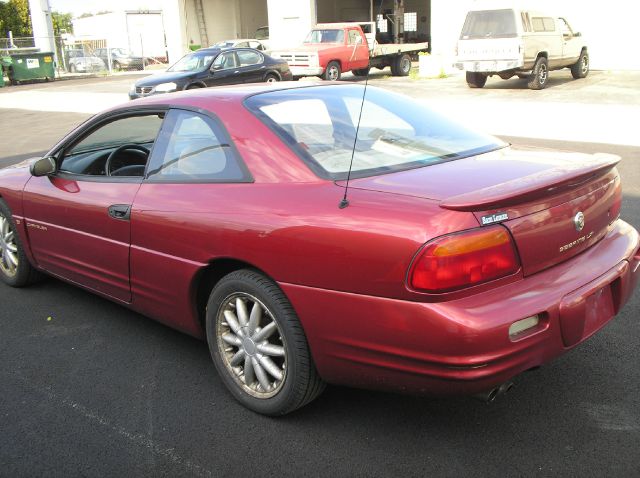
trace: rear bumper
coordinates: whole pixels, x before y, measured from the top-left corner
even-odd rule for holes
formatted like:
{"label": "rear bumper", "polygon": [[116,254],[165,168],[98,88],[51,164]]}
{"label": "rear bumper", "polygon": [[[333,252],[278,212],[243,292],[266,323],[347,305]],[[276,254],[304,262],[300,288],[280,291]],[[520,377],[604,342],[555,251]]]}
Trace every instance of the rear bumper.
{"label": "rear bumper", "polygon": [[[491,291],[444,303],[422,303],[309,288],[290,284],[280,284],[302,320],[319,374],[328,382],[369,388],[441,395],[471,394],[487,390],[531,368],[542,365],[585,340],[608,322],[629,299],[640,278],[640,258],[638,233],[622,220],[617,222],[607,236],[595,246],[562,264]],[[513,322],[539,314],[540,324],[515,340],[509,339],[509,328]]]}
{"label": "rear bumper", "polygon": [[484,60],[480,61],[459,61],[455,63],[456,67],[461,70],[473,72],[497,72],[509,70],[516,70],[521,69],[524,65],[523,60]]}
{"label": "rear bumper", "polygon": [[324,74],[324,69],[320,67],[310,67],[294,66],[290,66],[291,74],[292,72],[293,77],[312,76],[318,76]]}

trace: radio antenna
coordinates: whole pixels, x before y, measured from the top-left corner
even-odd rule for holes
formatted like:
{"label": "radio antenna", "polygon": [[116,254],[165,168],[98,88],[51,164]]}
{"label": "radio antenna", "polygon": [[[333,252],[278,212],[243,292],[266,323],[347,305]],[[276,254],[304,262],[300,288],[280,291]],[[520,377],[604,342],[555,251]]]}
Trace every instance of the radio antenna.
{"label": "radio antenna", "polygon": [[[371,47],[371,51],[369,51],[369,46],[367,40],[368,56],[369,54],[367,69],[359,114],[355,132],[349,168],[345,186],[345,189],[343,197],[339,204],[339,208],[343,209],[349,206],[348,195],[349,183],[353,165],[354,158],[358,137],[359,130],[363,109],[371,66],[371,55],[372,51],[375,46],[375,36],[377,24],[377,14],[373,23],[373,39]],[[382,9],[382,5],[384,0],[380,0],[379,11],[380,13]],[[365,33],[365,42],[367,39]]]}

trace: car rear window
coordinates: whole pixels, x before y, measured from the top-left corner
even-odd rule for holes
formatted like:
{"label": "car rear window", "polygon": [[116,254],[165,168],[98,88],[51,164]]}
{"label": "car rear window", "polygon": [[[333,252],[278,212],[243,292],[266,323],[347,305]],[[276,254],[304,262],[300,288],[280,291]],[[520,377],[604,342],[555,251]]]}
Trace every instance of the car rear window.
{"label": "car rear window", "polygon": [[460,38],[464,40],[468,39],[491,38],[508,38],[517,36],[515,14],[512,9],[502,9],[500,10],[470,11],[467,15]]}
{"label": "car rear window", "polygon": [[[490,151],[506,146],[503,142],[491,136],[472,131],[451,121],[408,97],[368,86],[364,103],[362,103],[363,87],[359,85],[334,85],[277,91],[255,95],[245,100],[245,105],[287,142],[298,155],[321,177],[331,179],[345,179],[349,170],[354,143],[355,151],[353,156],[352,177],[363,177],[436,164]],[[356,140],[356,130],[360,116],[360,122]]]}

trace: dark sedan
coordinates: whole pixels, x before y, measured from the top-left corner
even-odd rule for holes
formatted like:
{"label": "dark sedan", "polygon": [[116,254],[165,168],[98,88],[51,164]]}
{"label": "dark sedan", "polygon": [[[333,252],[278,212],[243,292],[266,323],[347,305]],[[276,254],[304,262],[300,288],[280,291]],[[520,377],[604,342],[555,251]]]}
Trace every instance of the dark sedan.
{"label": "dark sedan", "polygon": [[146,64],[145,59],[140,56],[135,56],[125,49],[121,48],[116,48],[110,49],[103,48],[95,50],[95,56],[101,58],[106,65],[108,65],[109,59],[109,52],[111,55],[111,63],[112,69],[118,71],[127,69],[130,70],[142,70]]}
{"label": "dark sedan", "polygon": [[274,82],[293,79],[286,61],[273,58],[255,49],[245,48],[229,50],[223,50],[219,48],[207,48],[185,55],[165,72],[153,75],[139,80],[133,85],[129,94],[130,100],[146,96],[189,89],[233,84],[263,82]]}

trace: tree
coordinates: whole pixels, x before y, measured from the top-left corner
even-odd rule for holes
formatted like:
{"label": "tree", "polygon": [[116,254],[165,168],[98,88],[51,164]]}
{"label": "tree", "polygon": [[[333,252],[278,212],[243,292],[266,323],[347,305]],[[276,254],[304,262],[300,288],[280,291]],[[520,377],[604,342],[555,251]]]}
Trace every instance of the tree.
{"label": "tree", "polygon": [[28,0],[10,0],[5,3],[0,3],[0,34],[6,37],[11,30],[15,37],[28,37],[33,35],[29,9]]}
{"label": "tree", "polygon": [[73,33],[72,14],[70,13],[61,13],[53,10],[52,15],[53,30],[55,36],[60,36],[61,33]]}

